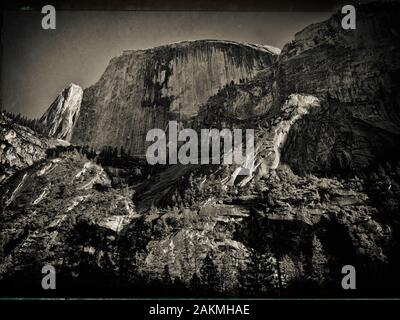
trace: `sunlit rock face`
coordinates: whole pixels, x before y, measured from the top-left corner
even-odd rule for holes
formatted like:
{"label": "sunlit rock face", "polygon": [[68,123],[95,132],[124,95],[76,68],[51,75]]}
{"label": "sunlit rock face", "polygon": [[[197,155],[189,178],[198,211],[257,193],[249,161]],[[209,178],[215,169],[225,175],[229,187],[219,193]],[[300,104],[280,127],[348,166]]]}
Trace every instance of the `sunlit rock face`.
{"label": "sunlit rock face", "polygon": [[205,40],[172,44],[145,50],[126,51],[120,56],[112,59],[101,78],[94,86],[87,88],[84,92],[80,113],[70,141],[77,144],[89,144],[97,148],[108,145],[119,147],[129,150],[134,154],[144,154],[145,138],[149,129],[156,128],[164,129],[170,119],[184,121],[196,116],[200,105],[226,85],[252,79],[258,71],[271,66],[276,59],[276,50],[266,47],[223,41]]}
{"label": "sunlit rock face", "polygon": [[396,150],[400,136],[400,97],[397,89],[400,84],[400,53],[397,46],[400,41],[400,6],[395,3],[375,3],[357,6],[357,25],[355,30],[344,30],[341,25],[342,13],[337,13],[326,21],[311,25],[296,34],[294,41],[285,45],[280,56],[276,76],[280,102],[284,101],[288,95],[295,93],[311,94],[323,101],[321,109],[297,122],[288,139],[288,146],[284,154],[284,160],[300,171],[326,171],[363,168],[378,160],[379,155],[392,153]]}
{"label": "sunlit rock face", "polygon": [[40,120],[45,126],[47,133],[51,137],[67,140],[70,140],[75,123],[79,115],[83,92],[82,88],[79,86],[71,83],[68,87],[63,90],[57,97]]}
{"label": "sunlit rock face", "polygon": [[309,95],[291,94],[283,105],[280,113],[272,119],[268,126],[257,131],[256,148],[256,156],[254,161],[255,168],[260,176],[266,175],[271,170],[276,170],[281,163],[282,151],[286,144],[290,132],[295,124],[312,111],[318,111],[320,107],[320,101],[316,97]]}

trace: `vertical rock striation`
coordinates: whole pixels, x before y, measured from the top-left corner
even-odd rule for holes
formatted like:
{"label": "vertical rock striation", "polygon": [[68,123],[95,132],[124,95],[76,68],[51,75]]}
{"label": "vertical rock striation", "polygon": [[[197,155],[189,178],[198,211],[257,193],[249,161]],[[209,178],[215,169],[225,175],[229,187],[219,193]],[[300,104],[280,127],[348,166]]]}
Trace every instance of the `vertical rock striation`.
{"label": "vertical rock striation", "polygon": [[79,115],[83,92],[81,87],[72,83],[60,93],[40,120],[44,125],[46,129],[46,133],[50,136],[66,140],[70,140],[75,123],[76,120]]}
{"label": "vertical rock striation", "polygon": [[271,66],[276,59],[276,53],[268,47],[258,46],[225,41],[202,40],[202,41],[183,42],[144,50],[126,51],[119,57],[113,58],[99,81],[84,91],[81,109],[70,141],[79,144],[89,144],[98,148],[108,145],[125,148],[135,154],[144,154],[145,137],[149,129],[166,127],[168,120],[176,120],[185,121],[197,115],[199,106],[204,103],[221,88],[227,84],[234,83],[253,78],[258,71]]}

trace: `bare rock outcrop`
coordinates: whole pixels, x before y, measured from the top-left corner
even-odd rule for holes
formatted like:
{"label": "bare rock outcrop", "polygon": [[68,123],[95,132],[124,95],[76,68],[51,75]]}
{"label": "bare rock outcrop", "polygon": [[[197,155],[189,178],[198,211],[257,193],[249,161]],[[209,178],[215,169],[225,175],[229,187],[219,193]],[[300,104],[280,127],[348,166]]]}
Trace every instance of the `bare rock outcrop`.
{"label": "bare rock outcrop", "polygon": [[79,115],[83,92],[82,88],[79,86],[72,83],[60,93],[45,113],[40,120],[43,124],[46,132],[49,136],[70,141],[75,124],[75,123]]}
{"label": "bare rock outcrop", "polygon": [[316,95],[322,102],[323,107],[319,111],[297,123],[288,140],[288,146],[284,153],[284,160],[301,172],[312,171],[337,171],[363,168],[380,160],[380,155],[391,154],[398,158],[398,142],[400,138],[400,102],[398,90],[400,83],[400,52],[397,47],[400,42],[400,7],[398,3],[377,2],[357,6],[357,28],[353,30],[344,30],[341,25],[342,13],[337,13],[324,22],[313,24],[298,32],[293,41],[285,45],[279,58],[276,76],[280,102],[285,100],[288,95],[298,93]]}
{"label": "bare rock outcrop", "polygon": [[59,145],[68,145],[68,143],[61,140],[45,137],[24,126],[18,124],[12,119],[7,116],[2,114],[0,117],[0,162],[1,166],[0,179],[0,183],[8,177],[18,171],[26,168],[32,165],[36,162],[44,159],[47,155],[46,151]]}

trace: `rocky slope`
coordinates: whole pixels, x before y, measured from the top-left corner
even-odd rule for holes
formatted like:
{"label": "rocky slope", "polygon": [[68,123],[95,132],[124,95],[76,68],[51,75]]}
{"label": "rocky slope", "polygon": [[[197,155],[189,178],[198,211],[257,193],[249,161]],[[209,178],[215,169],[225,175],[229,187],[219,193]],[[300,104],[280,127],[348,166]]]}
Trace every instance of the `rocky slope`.
{"label": "rocky slope", "polygon": [[[12,143],[13,149],[7,148],[6,153],[19,151],[15,157],[7,156],[16,171],[7,180],[1,181],[0,188],[1,211],[0,218],[0,281],[2,285],[1,294],[8,294],[15,289],[16,282],[22,281],[25,289],[36,285],[39,278],[41,265],[49,262],[57,268],[59,284],[63,293],[72,282],[79,286],[86,281],[88,270],[101,278],[105,274],[114,279],[122,277],[129,285],[133,285],[131,277],[136,278],[142,273],[146,279],[158,279],[168,265],[170,269],[170,276],[188,284],[195,273],[200,271],[205,256],[212,251],[215,258],[233,265],[237,263],[235,259],[243,259],[247,252],[246,246],[234,239],[232,226],[240,222],[245,215],[231,215],[228,211],[216,216],[205,211],[201,213],[188,209],[137,210],[131,198],[137,188],[113,186],[114,177],[106,172],[116,173],[112,168],[104,169],[77,149],[67,144],[51,145],[47,139],[22,126],[11,124],[13,135],[11,140],[9,130],[5,135],[5,142]],[[234,282],[227,281],[224,285],[228,291],[233,288]],[[231,266],[228,270],[234,279],[237,270]],[[25,159],[23,163],[16,162],[17,156]],[[232,254],[232,258],[225,257],[226,252]]]}
{"label": "rocky slope", "polygon": [[61,140],[49,138],[39,135],[28,128],[15,123],[12,119],[2,114],[0,116],[0,162],[1,166],[0,179],[0,183],[13,174],[30,166],[36,162],[46,158],[47,154],[46,155],[47,150],[55,147],[68,145],[68,143]]}
{"label": "rocky slope", "polygon": [[[284,290],[289,294],[294,287],[304,282],[324,287],[327,293],[334,291],[341,279],[338,271],[344,262],[357,265],[359,279],[369,279],[359,282],[366,290],[371,283],[370,274],[377,268],[387,272],[388,261],[392,259],[393,219],[385,220],[389,211],[384,211],[371,200],[368,188],[368,178],[334,179],[295,176],[288,166],[280,165],[267,176],[255,177],[242,188],[226,182],[233,168],[219,166],[183,166],[184,170],[171,167],[155,173],[148,180],[124,187],[113,187],[112,170],[105,170],[74,148],[64,147],[62,152],[50,155],[18,172],[1,184],[1,249],[0,272],[3,294],[13,292],[16,283],[23,283],[22,288],[37,287],[40,282],[40,267],[49,262],[57,268],[59,292],[78,294],[73,290],[82,286],[91,288],[100,281],[103,290],[89,291],[89,294],[110,294],[111,289],[118,294],[126,285],[129,289],[129,295],[164,294],[158,285],[152,292],[150,283],[159,283],[164,288],[167,274],[178,295],[188,290],[190,294],[211,293],[205,269],[210,268],[208,257],[212,257],[212,268],[219,278],[212,290],[229,295],[277,295],[279,284],[278,269]],[[317,98],[294,96],[286,103],[275,129],[264,133],[266,138],[279,136],[295,118],[304,113],[305,107],[318,108]],[[391,206],[400,204],[400,170],[389,178],[380,172],[378,180],[383,192],[389,183],[394,193]],[[260,287],[250,277],[258,272],[269,275],[268,281]],[[254,269],[253,259],[260,259],[258,252],[262,252],[268,268]],[[16,127],[17,135],[27,129]],[[142,206],[150,200],[153,206]],[[196,276],[200,282],[194,287]]]}
{"label": "rocky slope", "polygon": [[[200,271],[205,256],[212,251],[217,259],[226,260],[223,254],[232,253],[231,264],[235,259],[243,259],[247,251],[243,244],[233,239],[233,226],[240,222],[245,215],[231,215],[227,209],[225,213],[215,215],[204,210],[200,213],[189,209],[159,210],[152,210],[146,213],[138,211],[132,201],[133,188],[115,188],[111,186],[112,179],[101,166],[89,160],[75,150],[67,149],[55,157],[50,157],[29,167],[2,184],[0,191],[2,208],[1,217],[1,243],[0,280],[3,284],[15,277],[22,277],[28,286],[36,281],[38,268],[42,263],[51,263],[59,270],[61,288],[69,282],[84,278],[87,267],[86,262],[97,271],[109,272],[111,277],[118,277],[122,268],[127,281],[139,273],[154,279],[159,278],[167,264],[170,269],[170,276],[180,278],[185,283],[189,283],[193,274]],[[233,275],[238,271],[231,267],[229,270]],[[69,280],[63,283],[63,277]],[[33,269],[27,264],[29,260]],[[231,287],[233,283],[225,285]]]}
{"label": "rocky slope", "polygon": [[[204,269],[208,256],[212,256],[214,268],[219,278],[216,289],[220,294],[235,295],[250,294],[243,281],[243,272],[252,275],[254,271],[249,261],[254,254],[254,247],[265,253],[271,266],[268,272],[272,280],[267,285],[259,288],[258,294],[276,294],[279,287],[277,280],[278,261],[283,285],[289,294],[291,286],[303,281],[322,285],[329,292],[338,286],[340,275],[338,271],[343,263],[355,264],[359,271],[360,287],[368,287],[372,282],[362,282],[376,267],[384,269],[390,257],[391,226],[379,218],[377,207],[370,201],[364,180],[357,178],[346,180],[319,178],[313,176],[297,177],[288,167],[280,166],[268,179],[254,180],[243,189],[234,186],[218,187],[222,182],[214,169],[206,175],[200,166],[174,184],[175,191],[167,195],[169,205],[161,204],[148,210],[140,210],[140,201],[132,201],[132,195],[138,188],[133,186],[118,188],[112,186],[112,179],[102,167],[74,150],[67,151],[46,159],[13,176],[0,188],[2,205],[0,234],[1,238],[0,282],[5,294],[18,280],[26,287],[40,284],[40,267],[48,262],[56,267],[58,292],[65,293],[71,288],[100,286],[105,289],[90,294],[107,294],[120,292],[122,284],[130,289],[129,294],[142,296],[146,291],[141,286],[143,281],[147,287],[154,281],[165,281],[164,276],[181,283],[180,293],[193,289],[193,277],[197,276],[207,292]],[[245,276],[248,286],[255,290],[258,286]],[[157,286],[150,294],[164,294]],[[323,259],[316,265],[312,259]]]}

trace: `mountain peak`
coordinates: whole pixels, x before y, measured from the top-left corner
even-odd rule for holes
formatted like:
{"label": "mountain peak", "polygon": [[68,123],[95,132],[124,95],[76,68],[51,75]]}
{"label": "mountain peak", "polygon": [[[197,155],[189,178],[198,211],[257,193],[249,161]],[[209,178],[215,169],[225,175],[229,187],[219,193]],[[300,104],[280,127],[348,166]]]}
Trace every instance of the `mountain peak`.
{"label": "mountain peak", "polygon": [[45,126],[49,136],[61,139],[69,140],[70,139],[75,122],[79,113],[83,94],[83,90],[80,86],[73,83],[71,83],[61,92],[60,92],[54,101],[45,113],[40,120]]}
{"label": "mountain peak", "polygon": [[81,86],[78,85],[72,82],[64,89],[82,89]]}

